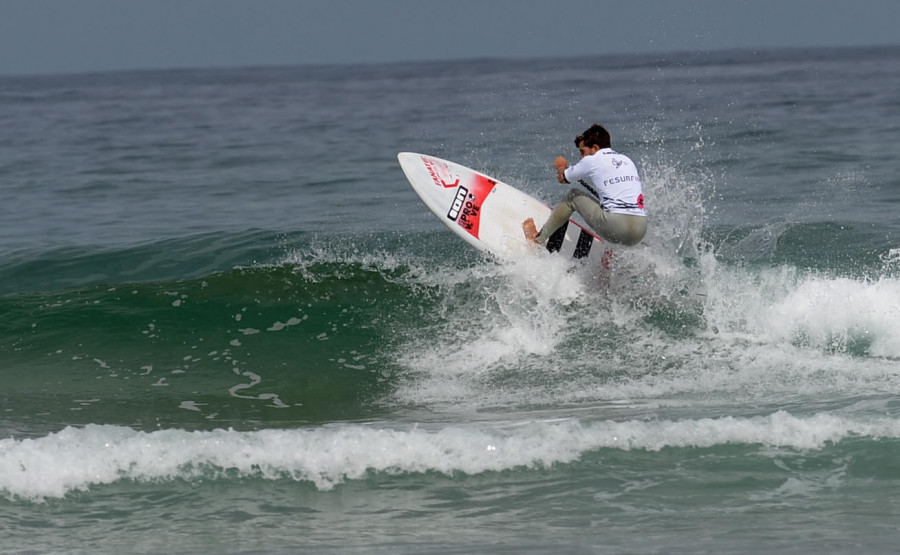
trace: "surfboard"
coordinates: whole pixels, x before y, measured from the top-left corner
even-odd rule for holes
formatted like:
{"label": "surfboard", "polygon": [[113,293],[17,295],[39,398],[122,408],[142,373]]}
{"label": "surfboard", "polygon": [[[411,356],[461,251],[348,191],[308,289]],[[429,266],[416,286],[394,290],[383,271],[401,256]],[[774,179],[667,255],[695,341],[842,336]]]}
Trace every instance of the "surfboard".
{"label": "surfboard", "polygon": [[[432,156],[409,152],[400,152],[398,158],[402,170],[415,191],[427,207],[455,234],[474,247],[502,259],[520,256],[535,251],[535,244],[525,238],[522,228],[523,221],[532,217],[539,230],[553,211],[550,206],[509,185],[463,165]],[[601,239],[576,221],[570,219],[547,242],[546,249],[561,256],[585,262],[596,262],[608,267],[609,254]]]}

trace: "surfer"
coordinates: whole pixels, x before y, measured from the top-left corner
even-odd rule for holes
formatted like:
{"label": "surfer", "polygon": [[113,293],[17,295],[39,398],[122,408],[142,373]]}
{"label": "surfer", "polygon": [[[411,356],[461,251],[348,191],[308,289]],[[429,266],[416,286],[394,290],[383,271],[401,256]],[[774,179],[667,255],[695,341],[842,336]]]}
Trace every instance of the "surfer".
{"label": "surfer", "polygon": [[[647,223],[641,181],[636,167],[631,159],[613,150],[609,133],[602,125],[594,124],[574,140],[580,152],[581,160],[570,168],[564,156],[558,156],[554,162],[560,184],[578,182],[591,191],[572,188],[561,202],[555,207],[539,233],[532,217],[522,222],[526,239],[542,245],[577,211],[591,228],[603,239],[616,244],[634,245],[640,242],[646,233]],[[593,188],[583,181],[585,177],[592,182]]]}

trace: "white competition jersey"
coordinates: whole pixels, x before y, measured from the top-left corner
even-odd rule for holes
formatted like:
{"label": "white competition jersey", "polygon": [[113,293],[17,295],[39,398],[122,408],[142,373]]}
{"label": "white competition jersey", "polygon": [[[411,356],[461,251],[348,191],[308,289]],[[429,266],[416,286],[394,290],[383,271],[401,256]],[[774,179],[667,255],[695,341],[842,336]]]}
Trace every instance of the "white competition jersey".
{"label": "white competition jersey", "polygon": [[646,216],[641,180],[636,167],[630,158],[618,153],[610,148],[599,150],[596,154],[583,157],[577,164],[565,170],[565,177],[571,184],[586,178],[590,180],[600,197],[600,204],[607,212]]}

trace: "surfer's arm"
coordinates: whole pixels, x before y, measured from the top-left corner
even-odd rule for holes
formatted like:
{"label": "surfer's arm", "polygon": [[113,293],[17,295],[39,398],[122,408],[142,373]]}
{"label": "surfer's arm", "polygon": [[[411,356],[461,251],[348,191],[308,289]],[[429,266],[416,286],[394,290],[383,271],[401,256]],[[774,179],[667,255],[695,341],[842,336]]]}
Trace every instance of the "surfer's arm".
{"label": "surfer's arm", "polygon": [[563,169],[557,168],[560,173],[561,178],[560,183],[576,183],[588,177],[590,166],[586,159],[584,157],[573,166],[562,168]]}

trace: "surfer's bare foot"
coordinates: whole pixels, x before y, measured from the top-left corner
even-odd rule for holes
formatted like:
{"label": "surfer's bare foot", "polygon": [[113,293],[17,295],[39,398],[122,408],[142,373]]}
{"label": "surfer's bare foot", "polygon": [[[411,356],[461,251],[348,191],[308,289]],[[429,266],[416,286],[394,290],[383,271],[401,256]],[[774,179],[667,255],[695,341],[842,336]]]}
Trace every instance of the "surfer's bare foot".
{"label": "surfer's bare foot", "polygon": [[535,242],[538,234],[538,231],[534,222],[533,218],[529,218],[524,221],[522,225],[525,236],[528,241]]}

